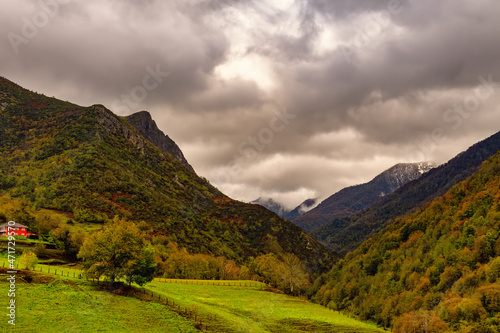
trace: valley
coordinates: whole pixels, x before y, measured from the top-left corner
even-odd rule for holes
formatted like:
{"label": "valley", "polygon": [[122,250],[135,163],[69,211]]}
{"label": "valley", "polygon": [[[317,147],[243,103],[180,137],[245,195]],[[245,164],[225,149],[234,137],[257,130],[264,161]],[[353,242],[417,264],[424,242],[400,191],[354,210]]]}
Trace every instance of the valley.
{"label": "valley", "polygon": [[[384,332],[375,326],[361,322],[311,303],[306,300],[288,296],[253,281],[234,281],[174,280],[164,283],[162,278],[154,281],[144,289],[108,291],[101,285],[64,275],[76,271],[62,267],[52,267],[52,274],[48,274],[48,267],[44,266],[40,270],[20,272],[20,292],[16,300],[19,310],[16,320],[16,331],[23,332],[93,332],[98,331],[143,332],[145,326],[149,332],[197,332],[201,330],[207,332],[329,332],[333,330],[340,332]],[[6,284],[2,278],[0,285],[2,289]],[[164,303],[168,297],[170,306]],[[9,329],[4,322],[1,327]],[[58,269],[59,275],[53,274]],[[88,318],[94,318],[89,323]]]}
{"label": "valley", "polygon": [[[169,330],[173,332],[372,332],[498,332],[500,288],[500,133],[489,136],[440,166],[424,163],[398,164],[366,183],[345,188],[315,206],[315,200],[307,200],[295,210],[286,211],[274,200],[261,199],[249,204],[232,199],[196,173],[177,144],[160,130],[148,111],[120,117],[102,105],[84,107],[29,91],[5,78],[0,78],[0,153],[0,222],[7,230],[0,240],[2,263],[9,263],[13,241],[19,271],[17,328],[19,332],[69,331],[138,332],[145,326],[152,332]],[[3,265],[1,285],[7,287],[7,268]],[[16,235],[14,220],[25,236]]]}

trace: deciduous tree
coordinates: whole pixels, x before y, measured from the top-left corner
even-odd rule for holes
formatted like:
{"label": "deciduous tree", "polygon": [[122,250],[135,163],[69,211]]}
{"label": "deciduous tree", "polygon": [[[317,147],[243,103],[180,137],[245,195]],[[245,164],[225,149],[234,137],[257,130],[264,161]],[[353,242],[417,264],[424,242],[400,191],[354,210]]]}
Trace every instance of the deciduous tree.
{"label": "deciduous tree", "polygon": [[106,224],[102,230],[92,235],[86,239],[78,255],[83,261],[84,268],[88,274],[104,275],[108,278],[111,286],[118,279],[125,278],[129,284],[133,282],[143,285],[153,279],[156,265],[152,248],[146,241],[144,236],[140,231],[135,224],[116,218],[111,222]]}

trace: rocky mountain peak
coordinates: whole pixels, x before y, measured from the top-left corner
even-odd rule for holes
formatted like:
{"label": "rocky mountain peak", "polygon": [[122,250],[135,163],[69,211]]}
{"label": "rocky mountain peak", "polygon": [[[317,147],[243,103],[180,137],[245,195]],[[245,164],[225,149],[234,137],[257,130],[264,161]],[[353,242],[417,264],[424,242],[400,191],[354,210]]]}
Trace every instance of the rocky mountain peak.
{"label": "rocky mountain peak", "polygon": [[436,166],[431,163],[427,162],[421,162],[417,163],[401,163],[397,164],[384,172],[375,178],[374,181],[382,181],[385,185],[388,191],[380,194],[385,195],[393,192],[397,189],[408,182],[416,179]]}
{"label": "rocky mountain peak", "polygon": [[434,167],[431,163],[424,162],[418,163],[401,163],[397,164],[383,172],[367,183],[348,187],[341,190],[327,198],[316,207],[294,218],[293,222],[307,231],[322,227],[334,218],[348,216],[356,213],[366,208],[374,203],[382,197],[389,195],[408,182],[415,180]]}
{"label": "rocky mountain peak", "polygon": [[125,120],[141,133],[146,138],[158,147],[163,151],[171,155],[178,160],[192,171],[195,172],[184,156],[181,150],[174,141],[162,132],[157,126],[150,113],[146,111],[141,111],[125,117]]}

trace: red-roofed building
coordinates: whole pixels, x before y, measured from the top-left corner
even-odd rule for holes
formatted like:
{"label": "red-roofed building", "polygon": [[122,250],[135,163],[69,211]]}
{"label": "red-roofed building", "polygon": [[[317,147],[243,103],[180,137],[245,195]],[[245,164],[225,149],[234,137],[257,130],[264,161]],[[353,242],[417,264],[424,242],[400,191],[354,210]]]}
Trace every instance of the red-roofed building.
{"label": "red-roofed building", "polygon": [[[28,227],[19,223],[12,221],[9,222],[1,225],[0,226],[0,236],[20,236],[29,237],[29,235],[36,235],[33,233],[28,232]],[[13,235],[12,232],[16,232]]]}

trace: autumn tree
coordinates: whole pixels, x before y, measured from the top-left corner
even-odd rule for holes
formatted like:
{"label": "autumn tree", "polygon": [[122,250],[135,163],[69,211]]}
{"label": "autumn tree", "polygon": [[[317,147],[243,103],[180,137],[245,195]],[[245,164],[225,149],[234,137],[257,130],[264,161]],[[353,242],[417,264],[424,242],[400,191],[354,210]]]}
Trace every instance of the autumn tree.
{"label": "autumn tree", "polygon": [[93,234],[85,240],[77,257],[82,259],[86,273],[90,275],[104,276],[108,278],[111,286],[117,279],[124,278],[130,284],[133,282],[142,285],[153,280],[156,264],[152,248],[135,224],[116,218],[111,222],[107,223],[101,231]]}
{"label": "autumn tree", "polygon": [[139,258],[133,262],[129,269],[128,273],[126,275],[126,279],[130,287],[132,282],[134,282],[141,286],[149,282],[153,279],[156,269],[157,264],[154,258],[154,250],[151,245],[147,245],[144,249]]}
{"label": "autumn tree", "polygon": [[34,253],[31,251],[26,251],[28,252],[23,252],[23,253],[20,258],[20,262],[22,266],[23,266],[27,269],[34,269],[38,262],[38,258],[35,253]]}
{"label": "autumn tree", "polygon": [[293,254],[285,254],[283,257],[283,263],[284,267],[283,272],[283,277],[286,289],[289,289],[292,294],[299,291],[304,289],[309,286],[309,277],[301,261],[298,257]]}
{"label": "autumn tree", "polygon": [[395,323],[393,332],[397,333],[429,333],[446,332],[449,328],[434,312],[430,311],[418,311],[409,313],[408,313],[398,318]]}
{"label": "autumn tree", "polygon": [[57,249],[64,251],[67,258],[72,259],[76,259],[85,238],[84,232],[80,230],[72,228],[68,225],[62,225],[62,226],[51,231],[50,234],[51,238],[55,245]]}
{"label": "autumn tree", "polygon": [[309,285],[309,278],[307,273],[304,268],[302,263],[299,258],[292,254],[284,254],[281,259],[272,253],[257,257],[254,262],[256,273],[260,275],[266,281],[278,288],[291,293],[296,293]]}
{"label": "autumn tree", "polygon": [[490,283],[493,283],[497,281],[500,277],[500,257],[497,257],[491,262],[487,271],[487,276]]}

